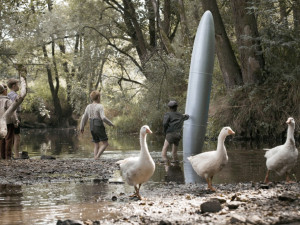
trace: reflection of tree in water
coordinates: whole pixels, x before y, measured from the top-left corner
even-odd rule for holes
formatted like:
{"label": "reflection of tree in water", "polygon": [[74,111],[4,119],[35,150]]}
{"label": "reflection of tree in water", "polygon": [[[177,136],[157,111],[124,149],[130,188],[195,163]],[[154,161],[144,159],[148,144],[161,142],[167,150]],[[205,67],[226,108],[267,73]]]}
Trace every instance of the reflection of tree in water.
{"label": "reflection of tree in water", "polygon": [[[111,133],[113,134],[108,133],[109,142],[111,146],[115,149],[120,149],[124,151],[129,150],[139,150],[140,148],[139,134],[138,133],[134,134],[117,134]],[[147,142],[150,152],[154,151],[159,149],[160,152],[164,141],[164,136],[152,134],[147,136]]]}
{"label": "reflection of tree in water", "polygon": [[[5,221],[5,218],[15,217],[13,218],[18,221],[23,221],[22,215],[18,213],[14,213],[17,211],[21,211],[23,207],[22,202],[23,193],[22,192],[22,187],[19,185],[10,185],[6,184],[4,185],[0,185],[0,197],[1,199],[5,199],[0,202],[0,215],[2,215],[2,217],[0,221],[4,224],[10,224],[11,221]],[[4,216],[7,215],[7,217]]]}
{"label": "reflection of tree in water", "polygon": [[179,163],[170,163],[165,165],[165,169],[166,173],[165,177],[165,181],[168,182],[184,183],[184,176],[183,172]]}
{"label": "reflection of tree in water", "polygon": [[78,142],[77,134],[75,129],[36,129],[34,130],[26,130],[22,135],[22,139],[21,146],[25,147],[26,145],[27,149],[22,148],[22,150],[28,151],[30,153],[36,153],[33,155],[54,155],[69,154],[73,154],[77,152],[79,143]]}
{"label": "reflection of tree in water", "polygon": [[73,154],[77,152],[78,152],[78,140],[76,131],[73,129],[60,129],[59,131],[58,129],[56,135],[51,135],[50,134],[49,139],[51,142],[51,154],[54,155],[59,155],[67,153],[68,154]]}

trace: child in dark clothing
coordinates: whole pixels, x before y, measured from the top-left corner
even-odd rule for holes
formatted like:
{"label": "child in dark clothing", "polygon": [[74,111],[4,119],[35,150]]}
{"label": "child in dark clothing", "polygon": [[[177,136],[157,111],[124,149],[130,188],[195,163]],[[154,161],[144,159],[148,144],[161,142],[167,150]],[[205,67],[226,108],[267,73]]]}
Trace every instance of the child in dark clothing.
{"label": "child in dark clothing", "polygon": [[189,118],[189,116],[190,115],[178,113],[177,110],[178,105],[176,101],[171,101],[167,104],[171,112],[167,112],[164,116],[163,123],[164,132],[166,136],[165,139],[164,145],[162,151],[162,158],[164,162],[168,163],[167,152],[169,145],[172,145],[172,153],[173,161],[177,162],[178,158],[177,153],[179,143],[182,137],[181,133],[183,125],[183,122]]}

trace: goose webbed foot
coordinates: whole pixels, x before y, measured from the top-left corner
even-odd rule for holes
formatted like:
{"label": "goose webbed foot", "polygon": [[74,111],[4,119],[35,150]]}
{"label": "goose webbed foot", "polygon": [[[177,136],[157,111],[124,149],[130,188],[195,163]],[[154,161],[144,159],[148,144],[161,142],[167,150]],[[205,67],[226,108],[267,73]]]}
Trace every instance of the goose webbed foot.
{"label": "goose webbed foot", "polygon": [[297,182],[291,180],[288,174],[286,174],[286,183],[289,184],[293,184]]}
{"label": "goose webbed foot", "polygon": [[140,183],[138,188],[136,185],[134,185],[135,191],[132,195],[128,196],[131,198],[137,198],[138,200],[142,200],[142,198],[139,193],[139,192],[141,185]]}
{"label": "goose webbed foot", "polygon": [[208,184],[208,189],[211,191],[215,192],[217,190],[213,187],[212,186],[212,179],[213,177],[209,178],[206,179],[206,180]]}

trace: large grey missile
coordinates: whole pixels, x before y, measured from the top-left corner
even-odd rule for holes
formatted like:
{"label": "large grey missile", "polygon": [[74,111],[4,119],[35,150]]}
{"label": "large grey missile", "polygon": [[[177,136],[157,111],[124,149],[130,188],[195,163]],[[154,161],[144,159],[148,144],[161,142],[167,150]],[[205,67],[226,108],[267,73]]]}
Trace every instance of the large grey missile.
{"label": "large grey missile", "polygon": [[200,182],[200,179],[194,171],[190,163],[187,159],[189,156],[198,154],[202,151],[207,125],[209,104],[212,80],[212,76],[214,64],[215,38],[215,34],[213,17],[210,11],[206,11],[203,15],[199,24],[194,42],[194,43],[190,67],[188,87],[186,104],[185,113],[189,114],[190,118],[184,122],[183,137],[184,170],[185,180],[186,183]]}

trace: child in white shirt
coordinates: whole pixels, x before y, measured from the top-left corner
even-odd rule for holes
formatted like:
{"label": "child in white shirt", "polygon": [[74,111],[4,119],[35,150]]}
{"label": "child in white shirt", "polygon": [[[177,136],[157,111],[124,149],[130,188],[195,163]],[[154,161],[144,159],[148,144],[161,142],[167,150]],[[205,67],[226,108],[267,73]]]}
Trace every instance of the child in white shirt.
{"label": "child in white shirt", "polygon": [[[84,126],[85,126],[88,119],[89,119],[90,123],[90,129],[92,136],[94,144],[94,158],[96,159],[100,158],[101,155],[108,146],[108,139],[105,128],[104,123],[108,124],[110,126],[114,126],[112,122],[107,118],[105,117],[104,110],[103,106],[100,103],[100,92],[98,91],[92,91],[90,95],[91,99],[93,102],[87,106],[81,120],[80,126],[80,130],[82,134],[84,131]],[[100,147],[100,142],[102,142],[102,144]]]}

